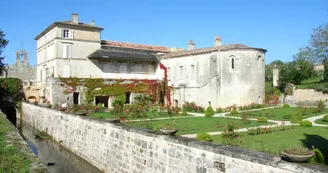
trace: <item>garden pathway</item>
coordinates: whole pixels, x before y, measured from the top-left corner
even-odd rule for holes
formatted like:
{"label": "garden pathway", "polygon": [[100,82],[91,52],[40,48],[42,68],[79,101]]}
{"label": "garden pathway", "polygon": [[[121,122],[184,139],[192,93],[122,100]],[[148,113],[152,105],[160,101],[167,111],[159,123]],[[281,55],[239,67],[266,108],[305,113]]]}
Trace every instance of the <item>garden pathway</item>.
{"label": "garden pathway", "polygon": [[322,115],[311,117],[304,120],[306,120],[311,121],[313,125],[313,126],[317,126],[328,127],[328,125],[322,124],[318,124],[314,122],[318,119],[319,119],[323,118],[326,114]]}

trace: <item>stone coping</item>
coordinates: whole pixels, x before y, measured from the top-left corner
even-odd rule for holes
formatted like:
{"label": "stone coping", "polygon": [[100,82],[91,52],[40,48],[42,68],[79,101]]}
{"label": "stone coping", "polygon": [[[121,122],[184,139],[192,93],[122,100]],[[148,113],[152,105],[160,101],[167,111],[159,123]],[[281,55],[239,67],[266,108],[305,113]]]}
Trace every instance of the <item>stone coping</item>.
{"label": "stone coping", "polygon": [[67,115],[76,117],[97,123],[113,126],[113,127],[138,134],[155,138],[162,139],[166,141],[194,148],[223,155],[232,157],[251,162],[280,168],[291,171],[302,172],[328,172],[328,166],[315,165],[305,164],[299,164],[283,161],[278,155],[274,155],[264,152],[254,151],[247,149],[228,145],[216,144],[208,142],[195,140],[195,139],[180,136],[176,136],[162,135],[161,133],[153,131],[149,129],[145,129],[133,127],[130,127],[124,124],[120,123],[110,123],[106,120],[101,119],[97,119],[89,116],[81,116],[74,114],[61,111],[54,109],[28,103],[24,103],[40,107],[45,109],[49,109],[57,112],[61,112]]}

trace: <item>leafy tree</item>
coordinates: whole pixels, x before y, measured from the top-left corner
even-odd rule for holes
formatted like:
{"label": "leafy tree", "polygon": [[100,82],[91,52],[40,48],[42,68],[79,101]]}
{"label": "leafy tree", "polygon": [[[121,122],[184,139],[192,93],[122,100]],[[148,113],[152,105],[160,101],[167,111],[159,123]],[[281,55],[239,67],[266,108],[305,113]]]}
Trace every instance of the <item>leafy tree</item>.
{"label": "leafy tree", "polygon": [[0,29],[0,70],[2,69],[4,65],[2,61],[2,60],[5,58],[1,56],[2,53],[4,49],[7,45],[9,41],[4,38],[5,36],[4,32]]}
{"label": "leafy tree", "polygon": [[276,64],[277,68],[281,69],[281,68],[283,64],[283,62],[279,60],[274,60],[276,61],[272,61],[270,64],[266,65],[265,70],[265,80],[268,81],[272,81],[273,79],[273,69]]}
{"label": "leafy tree", "polygon": [[297,53],[295,57],[297,58],[301,58],[310,62],[315,63],[321,64],[326,57],[328,57],[328,22],[327,24],[317,27],[319,28],[314,29],[311,35],[311,37],[309,45],[303,48],[300,48],[298,53]]}

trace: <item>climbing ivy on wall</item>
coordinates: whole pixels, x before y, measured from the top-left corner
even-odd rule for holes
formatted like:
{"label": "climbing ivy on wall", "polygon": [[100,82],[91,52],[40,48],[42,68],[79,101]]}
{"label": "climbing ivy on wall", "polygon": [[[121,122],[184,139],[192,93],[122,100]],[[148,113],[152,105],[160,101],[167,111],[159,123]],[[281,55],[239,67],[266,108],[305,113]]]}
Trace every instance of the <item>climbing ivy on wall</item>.
{"label": "climbing ivy on wall", "polygon": [[0,78],[0,105],[4,105],[3,101],[2,103],[4,97],[11,97],[13,100],[15,104],[21,101],[24,97],[22,82],[20,79],[16,78]]}
{"label": "climbing ivy on wall", "polygon": [[84,91],[87,103],[91,103],[94,97],[98,95],[111,96],[117,96],[123,94],[127,92],[136,93],[144,93],[148,94],[152,96],[154,101],[159,102],[164,98],[166,92],[169,88],[166,81],[150,80],[144,79],[140,80],[136,79],[113,79],[91,78],[81,78],[73,77],[65,78],[59,77],[60,83],[61,81],[61,86],[67,88],[63,91],[66,94],[74,92],[78,89]]}

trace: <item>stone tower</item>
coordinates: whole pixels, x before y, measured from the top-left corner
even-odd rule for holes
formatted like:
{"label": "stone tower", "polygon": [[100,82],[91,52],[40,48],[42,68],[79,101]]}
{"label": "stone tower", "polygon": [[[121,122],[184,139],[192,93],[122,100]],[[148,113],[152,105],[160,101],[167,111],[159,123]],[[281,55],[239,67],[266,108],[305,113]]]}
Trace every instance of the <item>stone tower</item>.
{"label": "stone tower", "polygon": [[[28,60],[28,54],[26,50],[17,50],[16,53],[16,66],[18,67],[23,66],[27,66],[29,65]],[[25,60],[21,61],[21,57],[25,58],[23,59]]]}
{"label": "stone tower", "polygon": [[273,68],[273,86],[275,87],[279,87],[280,86],[279,81],[279,70],[276,65],[276,63]]}

